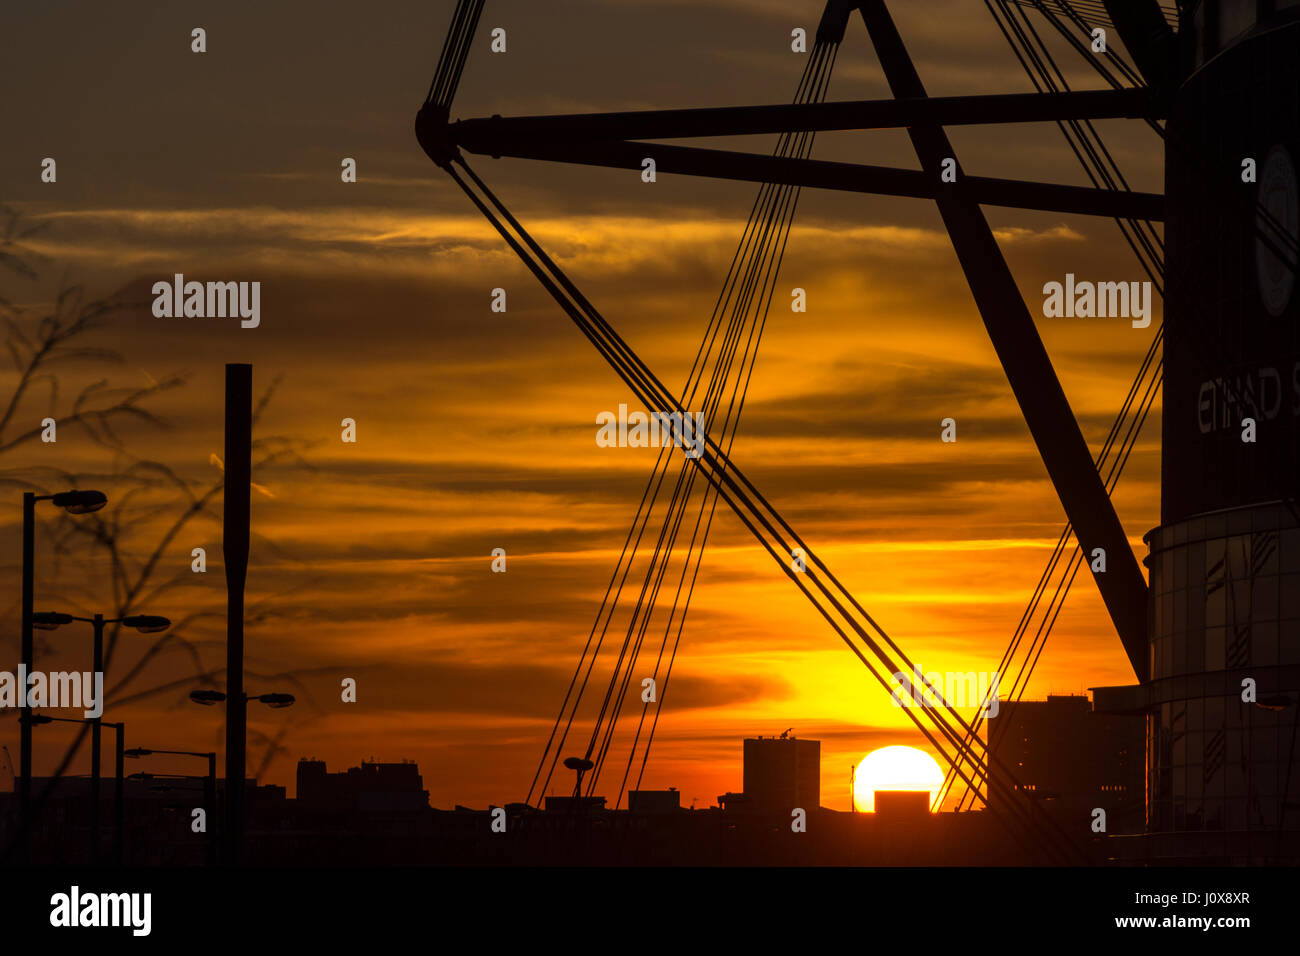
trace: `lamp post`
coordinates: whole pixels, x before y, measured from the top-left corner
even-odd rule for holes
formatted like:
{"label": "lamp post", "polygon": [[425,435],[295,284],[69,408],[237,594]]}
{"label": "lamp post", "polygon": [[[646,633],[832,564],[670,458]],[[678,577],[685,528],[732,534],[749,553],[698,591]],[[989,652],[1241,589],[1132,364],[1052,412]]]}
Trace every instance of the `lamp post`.
{"label": "lamp post", "polygon": [[[116,734],[115,779],[114,861],[118,866],[122,866],[124,854],[124,791],[124,722],[114,722],[102,721],[102,725],[113,728]],[[96,720],[92,718],[61,718],[44,715],[28,714],[20,716],[20,721],[26,725],[44,724],[54,722],[79,723],[89,724]]]}
{"label": "lamp post", "polygon": [[[58,612],[39,612],[33,615],[33,627],[44,630],[52,630],[74,621],[92,623],[93,629],[92,675],[102,675],[104,671],[103,656],[103,639],[105,624],[119,623],[143,633],[158,633],[170,627],[171,621],[164,617],[152,615],[132,615],[108,620],[100,613],[90,618],[80,617]],[[92,807],[91,842],[90,859],[92,864],[98,862],[100,847],[99,809],[101,772],[101,717],[87,718],[91,723],[92,749],[91,801]],[[101,712],[103,708],[103,701],[99,701]]]}
{"label": "lamp post", "polygon": [[[227,752],[227,768],[225,802],[227,831],[224,835],[225,852],[224,861],[226,865],[236,866],[241,862],[242,852],[243,816],[242,812],[244,784],[242,752],[246,741],[242,737],[236,742],[240,749],[239,776],[231,777],[231,761]],[[236,697],[232,697],[223,692],[211,690],[195,690],[189,694],[191,701],[204,706],[211,706],[227,701],[227,715],[238,713],[241,719],[240,728],[246,728],[247,704],[254,700],[276,709],[287,708],[295,702],[294,696],[286,693],[269,693],[258,695],[240,694]],[[231,810],[231,804],[236,798],[239,802],[240,811],[236,813]],[[238,831],[233,834],[228,831],[231,826],[238,827]],[[236,701],[242,697],[242,706],[236,706]],[[232,744],[227,733],[227,747]],[[229,732],[229,715],[226,726]]]}
{"label": "lamp post", "polygon": [[32,492],[22,493],[22,564],[20,693],[22,694],[20,720],[19,818],[21,859],[26,863],[28,848],[27,834],[30,827],[30,801],[32,766],[32,745],[30,711],[27,705],[27,682],[33,663],[33,635],[35,507],[36,502],[49,500],[71,514],[82,514],[97,511],[108,502],[103,492],[73,490],[50,495],[38,495]]}
{"label": "lamp post", "polygon": [[585,773],[593,769],[594,765],[590,759],[573,756],[564,759],[564,767],[576,771],[576,781],[573,795],[575,808],[580,803],[582,779]]}
{"label": "lamp post", "polygon": [[[223,506],[223,551],[227,589],[227,686],[232,696],[227,706],[225,759],[227,785],[224,834],[226,845],[224,859],[227,865],[239,866],[242,845],[245,761],[246,755],[246,708],[234,704],[243,695],[244,641],[244,606],[251,523],[252,365],[231,363],[226,365]],[[239,787],[230,786],[237,779]]]}
{"label": "lamp post", "polygon": [[216,752],[198,752],[136,748],[125,753],[128,757],[139,758],[158,754],[188,756],[204,758],[208,761],[208,771],[204,787],[204,800],[207,817],[206,864],[211,867],[216,865],[215,795],[216,791]]}

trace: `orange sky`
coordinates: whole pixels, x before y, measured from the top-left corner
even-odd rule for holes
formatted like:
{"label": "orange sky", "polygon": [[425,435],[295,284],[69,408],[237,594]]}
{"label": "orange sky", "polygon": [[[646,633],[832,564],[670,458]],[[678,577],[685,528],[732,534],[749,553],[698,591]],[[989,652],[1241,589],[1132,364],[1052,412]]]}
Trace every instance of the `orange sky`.
{"label": "orange sky", "polygon": [[[65,472],[109,493],[122,518],[140,517],[127,550],[144,555],[179,498],[159,483],[128,497],[130,461],[159,460],[199,488],[219,476],[222,363],[252,361],[258,391],[278,380],[257,435],[288,438],[297,455],[256,473],[248,671],[248,690],[293,689],[300,702],[287,712],[253,708],[249,726],[280,741],[261,779],[290,786],[297,757],[318,756],[339,770],[365,759],[418,761],[434,806],[522,800],[654,460],[653,450],[597,448],[595,415],[634,399],[453,186],[420,154],[410,130],[451,3],[377,26],[203,9],[211,44],[205,60],[174,49],[181,20],[161,7],[143,23],[101,21],[102,48],[79,36],[49,64],[52,100],[81,122],[77,132],[19,104],[0,117],[19,145],[0,164],[11,206],[47,228],[26,246],[44,258],[34,282],[0,271],[0,295],[38,309],[66,275],[97,297],[119,292],[139,302],[86,341],[122,353],[118,366],[76,360],[59,369],[59,396],[34,392],[19,415],[31,424],[99,378],[130,387],[181,372],[186,384],[149,402],[167,427],[124,421],[116,454],[70,427],[55,445],[26,444],[3,455],[14,504],[5,530],[10,621],[17,620],[18,480],[57,490]],[[920,201],[804,193],[732,456],[879,622],[928,672],[994,668],[1065,521],[932,207]],[[644,786],[678,788],[689,805],[740,788],[740,738],[785,730],[822,740],[822,804],[847,808],[850,764],[875,747],[921,739],[735,517],[718,510]],[[544,21],[524,3],[488,4],[519,40],[500,64],[473,55],[454,116],[788,101],[803,63],[781,43],[791,25],[814,24],[821,4],[574,3],[569,20]],[[647,186],[635,174],[481,159],[472,163],[665,383],[683,382],[755,191],[751,185],[663,178]],[[220,749],[219,713],[184,701],[196,659],[210,669],[224,665],[219,520],[192,522],[166,551],[147,611],[194,619],[123,687],[109,709],[140,747]],[[1113,222],[993,209],[988,214],[1034,315],[1047,280],[1142,278]],[[1098,448],[1156,329],[1139,330],[1122,320],[1039,320],[1039,329],[1090,444]],[[976,0],[944,0],[950,17],[896,14],[932,93],[1022,91],[1027,83]],[[1091,581],[1081,575],[1032,682],[1030,697],[1129,681],[1127,663]],[[1077,183],[1082,175],[1053,129],[953,132],[968,172]],[[262,324],[153,318],[148,287],[177,271],[193,278],[262,281]],[[39,609],[97,610],[111,601],[103,556],[79,545],[56,566],[48,526],[39,539]],[[1134,547],[1158,518],[1158,415],[1151,416],[1115,500]],[[883,87],[861,24],[853,23],[837,64],[831,99],[880,97]],[[823,135],[815,156],[914,166],[904,138],[891,134]],[[1116,154],[1136,188],[1159,188],[1159,144],[1134,126],[1114,124]],[[39,667],[80,667],[88,640],[58,631],[38,644]],[[54,22],[4,13],[19,49],[56,50]],[[41,728],[36,772],[49,772],[68,733]],[[142,657],[145,639],[125,636],[108,683]],[[180,79],[166,90],[148,82],[148,66],[171,58]],[[42,155],[59,156],[59,184],[37,182]],[[338,182],[339,157],[358,158],[359,183]],[[806,315],[785,306],[792,286],[809,290]],[[207,547],[210,572],[190,574],[189,553]],[[339,702],[340,678],[358,679],[358,703]],[[508,289],[508,313],[488,311],[493,287]],[[489,573],[492,548],[507,549],[508,573]],[[958,420],[958,442],[938,441],[943,417]],[[358,443],[340,442],[342,418],[357,420]],[[3,721],[0,738],[16,757],[16,725]],[[607,794],[612,800],[623,761],[611,757]],[[4,635],[17,661],[17,625]],[[108,42],[130,31],[129,51]]]}

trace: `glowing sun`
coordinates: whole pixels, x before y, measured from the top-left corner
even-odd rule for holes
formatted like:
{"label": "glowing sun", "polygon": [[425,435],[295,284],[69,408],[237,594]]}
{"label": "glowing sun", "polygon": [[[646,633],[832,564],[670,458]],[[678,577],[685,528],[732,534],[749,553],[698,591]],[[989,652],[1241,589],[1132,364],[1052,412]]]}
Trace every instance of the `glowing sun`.
{"label": "glowing sun", "polygon": [[874,751],[866,756],[856,767],[854,790],[856,808],[862,812],[874,812],[874,790],[929,790],[930,804],[933,812],[945,776],[937,762],[927,753],[909,746],[889,746]]}

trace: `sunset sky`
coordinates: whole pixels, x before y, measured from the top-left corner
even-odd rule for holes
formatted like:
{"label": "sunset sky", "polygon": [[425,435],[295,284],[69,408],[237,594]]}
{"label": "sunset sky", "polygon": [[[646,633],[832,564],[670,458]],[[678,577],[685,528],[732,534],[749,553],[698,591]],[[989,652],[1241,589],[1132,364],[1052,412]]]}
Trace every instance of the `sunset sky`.
{"label": "sunset sky", "polygon": [[[220,477],[223,363],[252,362],[257,394],[277,381],[256,436],[284,436],[297,454],[254,474],[247,690],[297,693],[293,709],[250,708],[250,729],[281,740],[259,779],[291,788],[297,758],[310,755],[340,771],[363,760],[417,760],[434,807],[522,801],[654,461],[655,450],[596,447],[596,415],[635,398],[448,178],[418,148],[413,132],[454,2],[315,3],[311,11],[207,2],[7,5],[1,14],[4,89],[30,93],[0,99],[0,201],[43,230],[24,245],[42,258],[34,281],[0,268],[0,296],[40,316],[64,283],[136,302],[79,345],[117,350],[121,364],[73,360],[27,397],[0,445],[54,415],[93,381],[134,388],[180,373],[185,385],[145,401],[164,423],[120,421],[121,452],[107,451],[74,426],[4,453],[5,669],[18,663],[20,480],[57,492],[70,472],[136,519],[127,550],[145,555],[178,505],[162,485],[125,499],[131,461],[159,461],[201,488]],[[927,672],[995,668],[1065,521],[932,204],[925,201],[804,191],[732,457],[870,612]],[[822,805],[849,808],[849,765],[877,746],[925,742],[732,513],[718,509],[643,786],[676,788],[699,807],[741,787],[741,738],[786,730],[822,741]],[[488,0],[452,118],[790,102],[806,59],[788,46],[793,27],[816,30],[821,0]],[[667,385],[681,387],[758,187],[666,175],[647,185],[633,172],[470,156],[473,166]],[[987,209],[1091,448],[1097,451],[1160,322],[1135,330],[1126,319],[1041,319],[1042,286],[1069,273],[1101,282],[1145,279],[1112,220]],[[980,0],[891,4],[931,96],[1032,89]],[[221,750],[220,712],[188,703],[196,657],[175,638],[110,699],[106,718],[126,721],[131,746]],[[206,669],[225,667],[219,498],[210,517],[188,525],[167,550],[151,586],[176,581],[139,610],[179,618],[211,611],[180,631]],[[1081,575],[1035,674],[1029,697],[1129,682],[1133,676],[1089,575]],[[950,130],[965,173],[1085,185],[1085,176],[1054,125]],[[155,318],[150,286],[173,277],[262,282],[261,327],[241,330],[236,319]],[[82,544],[56,567],[48,524],[38,538],[38,611],[112,608],[105,557]],[[1159,414],[1151,415],[1114,500],[1135,549],[1158,518]],[[889,95],[865,31],[855,16],[839,53],[828,99],[870,99]],[[1134,189],[1160,190],[1163,149],[1146,126],[1117,120],[1098,124]],[[814,157],[917,168],[905,133],[822,133]],[[88,629],[38,634],[38,669],[88,668]],[[36,773],[50,773],[72,735],[70,727],[37,729]],[[111,687],[140,659],[151,639],[125,635],[108,672]],[[613,802],[623,763],[613,757],[600,791]],[[17,722],[0,719],[0,738],[17,762]],[[770,152],[772,136],[709,143]],[[488,53],[488,32],[507,28],[508,53]],[[808,313],[789,312],[789,288],[808,290]],[[191,548],[207,548],[208,573],[189,572]],[[357,678],[358,703],[339,701],[341,678]],[[492,288],[508,289],[508,313],[489,311]],[[132,769],[196,772],[196,766],[158,761]],[[356,158],[359,182],[340,182],[342,157]],[[57,159],[57,184],[40,182],[42,158]],[[189,51],[193,27],[207,29],[207,53]],[[958,442],[939,442],[944,417],[957,419]],[[507,574],[489,572],[495,547],[508,552]],[[341,443],[341,419],[357,421],[357,444]],[[254,739],[249,771],[262,768],[265,741]],[[0,385],[6,402],[18,377],[7,370]]]}

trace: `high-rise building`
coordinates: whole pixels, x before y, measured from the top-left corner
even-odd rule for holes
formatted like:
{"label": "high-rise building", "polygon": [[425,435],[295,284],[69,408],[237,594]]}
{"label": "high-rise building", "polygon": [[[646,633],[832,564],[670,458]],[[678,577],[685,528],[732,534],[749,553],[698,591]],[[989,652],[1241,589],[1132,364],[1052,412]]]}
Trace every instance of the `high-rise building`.
{"label": "high-rise building", "polygon": [[1107,832],[1138,832],[1143,826],[1145,721],[1142,717],[1097,713],[1086,696],[1049,696],[1043,701],[999,701],[997,715],[988,719],[987,731],[992,757],[990,775],[996,777],[1003,767],[1014,780],[1015,797],[1007,797],[990,788],[990,809],[1000,809],[1007,799],[1030,799],[1040,801],[1060,819],[1076,821],[1080,828],[1091,824],[1091,813],[1096,807],[1107,810]]}
{"label": "high-rise building", "polygon": [[743,741],[743,793],[746,807],[762,810],[781,810],[787,812],[795,807],[811,811],[820,806],[820,741],[783,736],[748,738]]}
{"label": "high-rise building", "polygon": [[1257,863],[1300,859],[1300,737],[1296,733],[1300,686],[1300,296],[1296,289],[1296,251],[1300,228],[1300,4],[1292,0],[1198,0],[1182,4],[1179,33],[1181,70],[1167,129],[1167,195],[1161,523],[1144,537],[1149,546],[1148,679],[1133,687],[1095,688],[1094,699],[1101,709],[1147,715],[1147,832],[1140,852],[1147,860]]}

